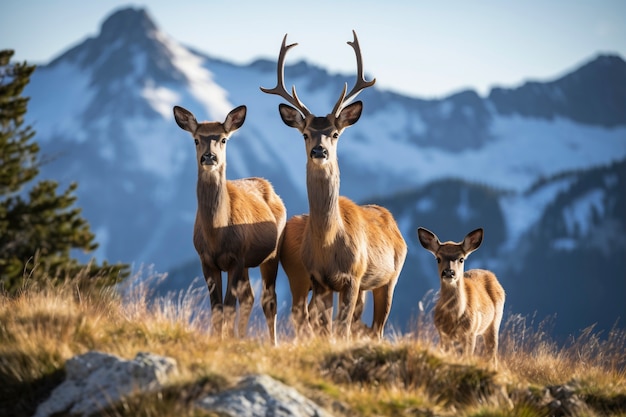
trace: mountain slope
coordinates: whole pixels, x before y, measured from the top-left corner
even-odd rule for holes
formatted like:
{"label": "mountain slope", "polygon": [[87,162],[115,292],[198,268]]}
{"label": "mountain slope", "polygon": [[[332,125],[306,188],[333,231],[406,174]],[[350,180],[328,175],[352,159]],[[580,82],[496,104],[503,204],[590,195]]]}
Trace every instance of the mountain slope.
{"label": "mountain slope", "polygon": [[[602,55],[562,77],[546,83],[529,82],[518,88],[496,88],[485,98],[469,90],[438,100],[418,100],[374,88],[363,91],[364,112],[359,122],[344,133],[339,146],[342,194],[360,202],[381,202],[392,210],[411,246],[392,311],[392,320],[404,329],[424,293],[439,286],[430,257],[415,242],[416,226],[428,227],[446,239],[460,240],[471,228],[485,227],[486,243],[472,258],[501,275],[513,311],[565,312],[563,331],[585,327],[598,317],[592,313],[579,318],[563,305],[540,302],[520,274],[531,274],[547,300],[558,298],[565,288],[574,293],[580,289],[566,284],[583,281],[592,268],[609,287],[624,276],[610,273],[602,266],[626,267],[619,238],[625,234],[625,213],[608,204],[626,191],[619,180],[615,187],[603,186],[600,178],[620,178],[620,166],[626,159],[626,88],[626,64],[621,57]],[[33,124],[44,154],[51,158],[41,174],[64,182],[79,181],[78,200],[101,245],[96,255],[109,260],[154,265],[157,271],[180,271],[167,279],[167,288],[186,288],[199,273],[184,267],[197,260],[191,241],[195,209],[196,165],[192,140],[175,125],[171,108],[178,104],[194,112],[199,119],[222,120],[230,109],[243,103],[249,107],[246,122],[229,143],[227,176],[232,179],[248,176],[268,177],[285,202],[289,216],[308,211],[305,183],[305,157],[300,136],[281,122],[277,109],[279,98],[261,93],[259,86],[275,86],[276,64],[265,59],[238,66],[182,46],[159,28],[145,9],[125,8],[106,18],[98,35],[78,44],[35,72],[25,94],[31,97],[27,122]],[[324,115],[333,107],[344,82],[353,83],[354,74],[336,75],[302,61],[285,66],[286,82],[297,86],[301,99],[315,114]],[[597,241],[612,238],[604,250],[615,263],[596,264],[588,241],[598,227],[608,231]],[[575,260],[565,276],[554,272],[561,265],[559,248],[574,248]],[[589,197],[576,187],[589,176],[602,188],[602,199],[591,190]],[[286,280],[281,275],[278,291],[283,306],[290,302]],[[557,214],[568,217],[577,225],[565,234],[567,219],[558,230]],[[606,309],[603,325],[623,312],[618,309]],[[593,216],[579,216],[585,206]]]}

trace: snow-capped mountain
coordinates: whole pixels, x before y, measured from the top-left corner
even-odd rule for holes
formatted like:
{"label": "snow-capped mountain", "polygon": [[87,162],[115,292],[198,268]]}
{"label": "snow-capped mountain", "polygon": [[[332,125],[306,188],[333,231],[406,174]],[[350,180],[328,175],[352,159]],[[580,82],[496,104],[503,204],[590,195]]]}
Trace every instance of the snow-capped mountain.
{"label": "snow-capped mountain", "polygon": [[[379,202],[392,210],[410,247],[392,310],[391,322],[404,329],[417,312],[417,303],[429,289],[438,289],[435,264],[414,237],[418,225],[435,231],[442,239],[458,240],[475,227],[485,227],[486,235],[483,247],[469,260],[469,267],[490,267],[499,275],[508,295],[507,310],[516,313],[557,314],[556,333],[574,332],[596,322],[600,328],[610,328],[619,317],[626,320],[626,307],[622,300],[626,283],[626,191],[624,172],[626,161],[626,62],[619,56],[601,55],[553,82],[530,82],[515,88],[494,88],[486,98],[467,90],[439,100],[419,100],[371,87],[362,93],[364,112],[359,122],[344,133],[339,146],[342,194],[360,202]],[[298,133],[282,124],[277,110],[279,99],[262,93],[258,88],[275,86],[276,63],[262,59],[245,66],[210,58],[210,44],[206,53],[187,49],[156,26],[145,9],[127,8],[113,13],[103,24],[99,34],[70,49],[48,64],[37,68],[25,93],[31,97],[27,122],[34,126],[43,154],[53,160],[42,169],[42,175],[65,182],[78,181],[78,203],[97,236],[99,259],[154,265],[157,271],[170,271],[169,287],[185,289],[200,272],[191,240],[196,207],[196,166],[193,142],[174,122],[171,109],[176,104],[191,110],[199,119],[222,120],[231,108],[244,103],[249,108],[245,124],[229,143],[227,176],[232,179],[249,176],[268,177],[285,202],[289,216],[307,211],[304,146]],[[286,84],[296,84],[300,97],[313,113],[325,116],[336,102],[344,82],[353,83],[354,74],[333,74],[304,62],[286,63]],[[286,279],[279,277],[279,292],[283,302],[290,303]]]}

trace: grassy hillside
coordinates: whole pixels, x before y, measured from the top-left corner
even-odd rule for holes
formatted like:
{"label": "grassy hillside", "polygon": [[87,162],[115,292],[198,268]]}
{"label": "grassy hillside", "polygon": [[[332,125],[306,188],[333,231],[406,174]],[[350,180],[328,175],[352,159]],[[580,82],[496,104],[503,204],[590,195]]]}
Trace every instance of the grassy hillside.
{"label": "grassy hillside", "polygon": [[[191,295],[177,300],[165,300],[149,305],[145,292],[139,289],[129,301],[123,302],[113,290],[89,289],[75,282],[59,288],[30,288],[14,299],[0,295],[0,415],[30,416],[56,385],[63,381],[65,360],[93,349],[131,359],[141,350],[176,358],[180,371],[169,386],[160,392],[133,397],[105,412],[111,416],[195,416],[210,415],[192,405],[203,394],[220,391],[234,386],[239,377],[253,373],[267,374],[293,387],[337,416],[492,416],[607,415],[626,416],[626,335],[622,330],[599,336],[590,329],[563,347],[551,341],[541,325],[533,326],[523,317],[510,316],[502,328],[500,368],[495,371],[479,358],[466,360],[439,352],[429,313],[418,319],[413,334],[398,334],[383,341],[359,340],[331,343],[320,339],[297,344],[283,330],[279,347],[270,347],[264,336],[266,328],[252,329],[250,337],[243,340],[221,341],[208,335],[208,316],[191,310]],[[561,392],[569,392],[566,398],[556,402]]]}

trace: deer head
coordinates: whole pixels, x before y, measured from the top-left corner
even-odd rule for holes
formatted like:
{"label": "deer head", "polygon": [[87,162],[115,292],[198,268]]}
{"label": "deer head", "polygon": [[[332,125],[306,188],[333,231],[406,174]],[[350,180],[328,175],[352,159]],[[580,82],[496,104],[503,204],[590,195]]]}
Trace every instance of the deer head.
{"label": "deer head", "polygon": [[424,248],[432,253],[437,258],[439,277],[443,283],[455,284],[458,280],[463,278],[464,274],[464,262],[467,257],[480,246],[483,238],[483,229],[480,228],[468,233],[462,242],[449,242],[441,243],[436,235],[432,232],[424,228],[418,228],[418,237],[421,244]]}
{"label": "deer head", "polygon": [[210,172],[219,170],[225,168],[226,158],[226,148],[227,142],[231,135],[243,125],[247,111],[246,106],[241,106],[237,107],[230,112],[223,123],[217,122],[198,122],[193,114],[189,111],[176,105],[173,110],[175,119],[179,127],[191,133],[196,145],[197,160],[199,169]]}
{"label": "deer head", "polygon": [[297,128],[304,137],[306,145],[306,151],[310,162],[315,165],[322,166],[329,162],[336,160],[337,140],[345,128],[354,124],[359,120],[363,106],[360,101],[349,104],[362,90],[373,85],[376,80],[366,81],[364,77],[361,52],[356,34],[353,30],[354,42],[347,42],[355,51],[357,62],[357,80],[350,92],[346,94],[347,84],[345,85],[341,94],[331,113],[323,117],[318,117],[312,114],[300,100],[297,95],[295,86],[293,86],[291,96],[287,91],[284,84],[284,62],[287,51],[298,43],[286,45],[287,34],[284,38],[279,54],[277,69],[277,86],[271,89],[260,87],[263,92],[281,96],[294,107],[284,104],[279,104],[279,112],[283,121],[287,126]]}

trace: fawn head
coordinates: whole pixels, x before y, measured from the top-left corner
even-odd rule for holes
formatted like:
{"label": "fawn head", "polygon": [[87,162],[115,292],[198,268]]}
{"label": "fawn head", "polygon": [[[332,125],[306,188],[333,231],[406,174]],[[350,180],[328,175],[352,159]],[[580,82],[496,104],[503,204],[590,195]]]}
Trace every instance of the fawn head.
{"label": "fawn head", "polygon": [[376,80],[368,81],[364,80],[362,57],[356,34],[353,30],[354,42],[347,42],[354,49],[357,60],[357,81],[351,91],[346,94],[347,86],[345,84],[341,94],[331,113],[323,117],[314,116],[297,96],[295,86],[293,86],[291,96],[287,91],[284,84],[284,62],[287,51],[298,44],[286,45],[287,34],[284,38],[280,51],[277,66],[277,86],[271,89],[260,87],[263,92],[280,96],[295,107],[284,104],[279,104],[279,112],[282,120],[288,126],[298,129],[304,137],[308,161],[317,166],[322,166],[331,161],[335,161],[337,157],[337,140],[345,128],[351,126],[359,120],[363,107],[362,101],[347,104],[352,100],[364,89],[373,85]]}
{"label": "fawn head", "polygon": [[424,248],[432,253],[437,258],[439,276],[442,282],[454,283],[463,278],[464,272],[464,262],[467,257],[480,246],[483,238],[483,229],[480,228],[468,233],[462,242],[454,242],[450,241],[441,243],[436,235],[432,232],[424,228],[419,227],[417,232],[420,243]]}
{"label": "fawn head", "polygon": [[226,148],[227,142],[231,135],[243,125],[247,111],[246,106],[241,106],[237,107],[230,112],[223,123],[217,122],[198,122],[193,114],[189,111],[176,105],[173,109],[176,122],[181,129],[190,132],[195,141],[197,158],[198,165],[199,169],[207,171],[215,171],[225,166],[226,158]]}

